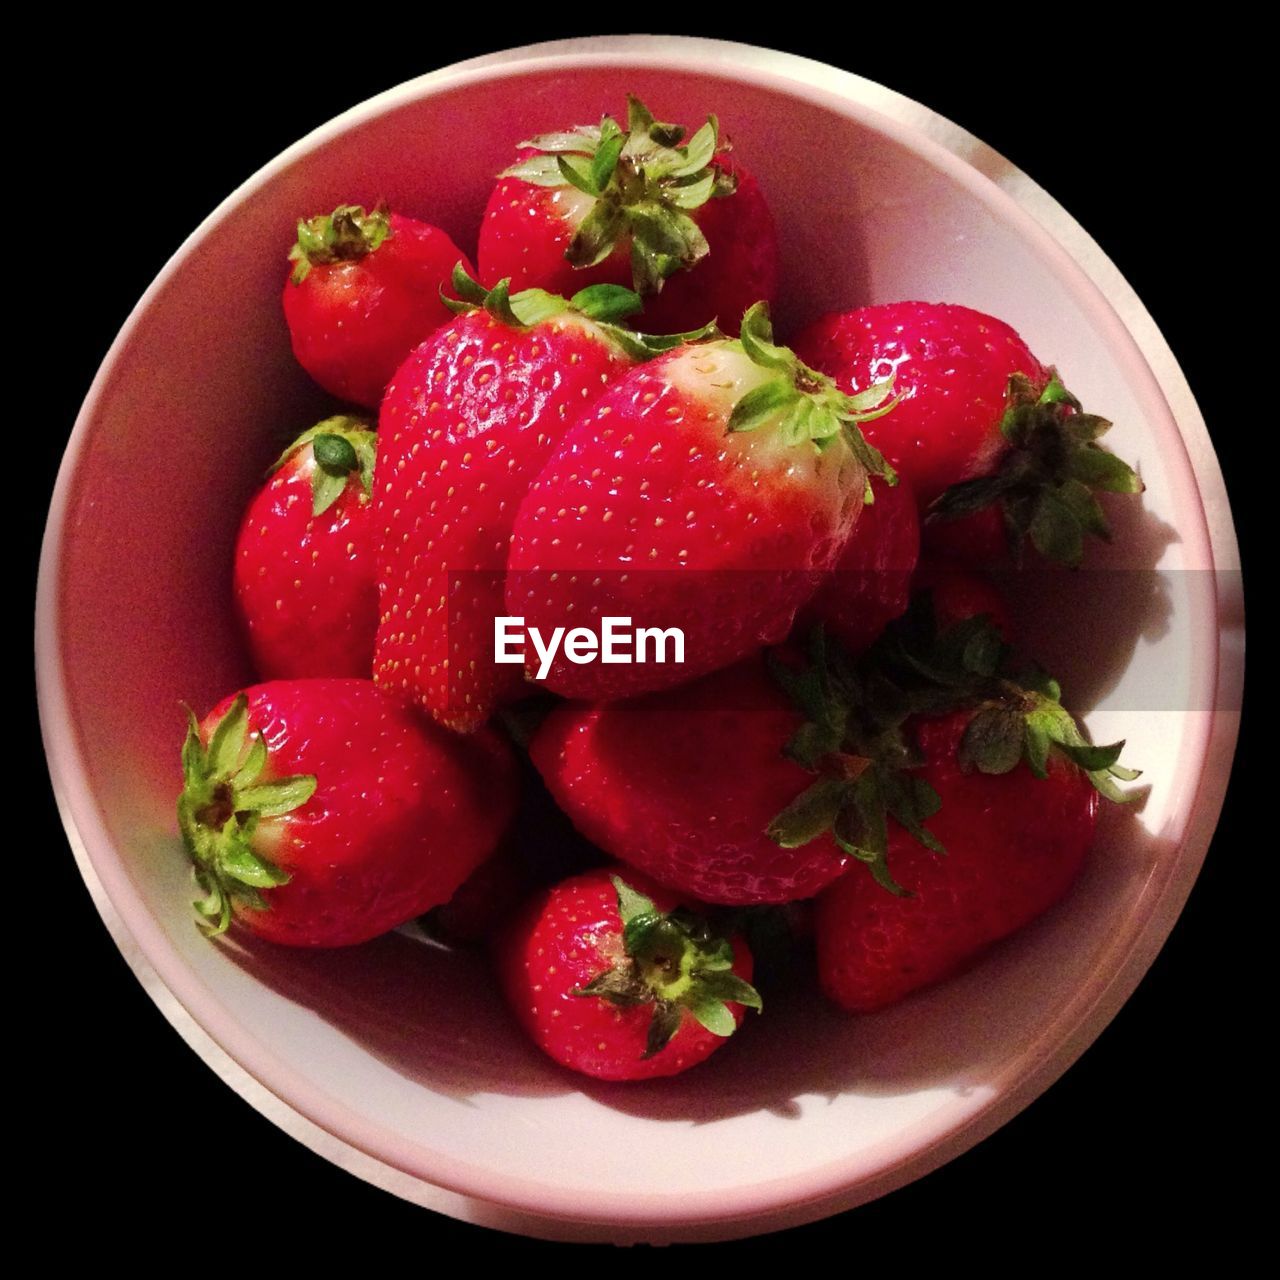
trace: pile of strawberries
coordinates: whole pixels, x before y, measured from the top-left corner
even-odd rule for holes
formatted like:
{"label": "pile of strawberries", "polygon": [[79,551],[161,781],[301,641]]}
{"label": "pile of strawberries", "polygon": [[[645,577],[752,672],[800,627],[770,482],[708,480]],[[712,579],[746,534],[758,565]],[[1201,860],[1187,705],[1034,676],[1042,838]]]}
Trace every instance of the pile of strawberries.
{"label": "pile of strawberries", "polygon": [[[1062,897],[1090,852],[1099,795],[1122,801],[1120,747],[1089,744],[1046,673],[1016,658],[1004,601],[976,568],[1039,557],[1080,564],[1088,537],[1110,536],[1099,494],[1140,492],[1136,474],[1097,442],[1110,424],[1087,412],[1006,323],[960,306],[901,301],[828,315],[779,346],[768,319],[779,276],[776,228],[760,189],[711,118],[690,137],[631,98],[625,126],[611,119],[522,142],[484,211],[475,267],[443,231],[394,210],[348,205],[300,222],[282,300],[295,356],[345,406],[287,447],[244,516],[234,559],[235,596],[260,682],[228,697],[187,731],[178,819],[201,895],[195,910],[211,936],[233,926],[289,946],[351,946],[412,921],[457,945],[487,945],[516,1018],[553,1059],[597,1078],[631,1079],[677,1073],[708,1057],[762,1001],[752,979],[812,951],[823,990],[843,1009],[868,1013],[949,975]],[[650,628],[682,661],[593,661],[606,619]],[[531,641],[521,661],[499,661],[497,619],[520,619]]]}

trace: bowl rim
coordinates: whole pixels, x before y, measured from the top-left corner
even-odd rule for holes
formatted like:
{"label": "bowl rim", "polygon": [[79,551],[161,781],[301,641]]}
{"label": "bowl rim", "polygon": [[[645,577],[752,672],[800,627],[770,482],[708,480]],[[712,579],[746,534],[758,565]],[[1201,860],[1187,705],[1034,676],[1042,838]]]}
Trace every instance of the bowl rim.
{"label": "bowl rim", "polygon": [[[260,1086],[252,1103],[274,1094],[283,1104],[269,1118],[313,1147],[312,1124],[367,1161],[336,1160],[371,1180],[369,1164],[425,1183],[416,1200],[467,1217],[456,1196],[512,1212],[517,1229],[528,1229],[521,1216],[618,1229],[667,1230],[719,1224],[722,1236],[749,1234],[766,1217],[780,1225],[806,1221],[870,1200],[937,1167],[987,1136],[1053,1083],[1106,1026],[1144,975],[1185,903],[1217,823],[1235,744],[1240,672],[1221,660],[1222,618],[1236,616],[1214,593],[1234,590],[1217,572],[1196,576],[1209,593],[1194,640],[1197,664],[1196,712],[1175,772],[1189,782],[1183,823],[1162,884],[1149,893],[1100,959],[1096,979],[1067,999],[1037,1037],[971,1098],[957,1098],[889,1139],[801,1174],[681,1196],[596,1191],[587,1206],[578,1189],[528,1181],[428,1150],[358,1116],[275,1057],[269,1047],[241,1029],[214,992],[190,971],[148,912],[113,847],[87,781],[83,755],[71,712],[59,633],[62,548],[81,455],[121,357],[143,318],[208,232],[287,167],[343,132],[415,100],[472,83],[496,83],[528,73],[611,65],[724,74],[831,109],[893,139],[974,196],[1029,243],[1112,345],[1149,420],[1180,450],[1169,470],[1174,500],[1191,514],[1182,549],[1189,569],[1235,569],[1239,561],[1225,487],[1203,419],[1170,351],[1133,291],[1078,224],[1012,165],[929,109],[860,77],[798,56],[733,42],[686,37],[596,37],[507,50],[442,68],[378,94],[312,131],[242,183],[182,243],[133,309],[101,364],[71,433],[52,499],[42,550],[36,612],[36,660],[42,730],[58,808],[83,876],[108,929],[153,1000],[202,1057],[241,1094],[246,1077]],[[1142,335],[1179,409],[1176,417],[1141,346],[1117,310],[1117,302]],[[1076,257],[1081,256],[1109,282],[1105,292]]]}

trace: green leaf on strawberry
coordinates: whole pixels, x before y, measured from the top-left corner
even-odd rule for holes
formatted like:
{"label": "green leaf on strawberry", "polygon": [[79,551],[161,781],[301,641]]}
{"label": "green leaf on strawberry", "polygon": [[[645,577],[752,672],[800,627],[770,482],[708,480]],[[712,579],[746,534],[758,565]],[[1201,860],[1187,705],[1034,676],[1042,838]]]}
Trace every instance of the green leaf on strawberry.
{"label": "green leaf on strawberry", "polygon": [[278,470],[304,446],[311,445],[315,466],[312,475],[312,514],[319,517],[344,493],[350,477],[356,477],[364,501],[372,496],[372,479],[376,456],[376,433],[367,419],[350,415],[336,415],[322,421],[296,438],[271,467],[269,474]]}
{"label": "green leaf on strawberry", "polygon": [[374,251],[392,235],[389,212],[385,204],[380,204],[368,213],[363,206],[340,205],[330,214],[299,220],[297,227],[297,241],[287,257],[296,264],[290,278],[294,285],[302,284],[314,265],[359,259]]}
{"label": "green leaf on strawberry", "polygon": [[573,187],[596,201],[577,228],[564,256],[576,267],[592,267],[611,255],[622,240],[630,239],[633,283],[638,294],[659,293],[668,277],[699,262],[710,251],[707,241],[688,212],[736,190],[736,178],[715,161],[724,149],[714,114],[682,147],[683,128],[656,120],[640,100],[630,95],[626,130],[608,116],[599,125],[541,135],[520,143],[521,148],[537,151],[500,174],[545,187]]}
{"label": "green leaf on strawberry", "polygon": [[254,849],[253,837],[261,818],[286,814],[304,805],[316,790],[316,777],[304,774],[260,782],[268,752],[262,737],[248,735],[247,697],[243,693],[234,700],[204,744],[195,715],[188,709],[188,730],[182,751],[184,787],[178,802],[179,827],[203,897],[194,903],[202,930],[214,936],[228,929],[234,904],[262,910],[266,905],[260,890],[288,883],[289,876]]}
{"label": "green leaf on strawberry", "polygon": [[623,958],[572,993],[581,997],[596,996],[623,1007],[653,1005],[643,1058],[650,1059],[663,1049],[679,1029],[685,1009],[712,1034],[723,1037],[732,1034],[736,1024],[727,1001],[760,1010],[763,1002],[755,988],[732,972],[733,947],[726,939],[715,934],[706,920],[680,906],[667,914],[659,911],[652,900],[615,875],[610,877],[615,890],[622,927]]}
{"label": "green leaf on strawberry", "polygon": [[525,289],[513,295],[509,291],[510,280],[501,280],[491,289],[486,289],[468,275],[464,264],[460,262],[454,268],[452,284],[457,297],[453,299],[441,291],[441,300],[456,315],[482,309],[511,328],[528,328],[559,315],[578,314],[591,321],[634,360],[643,361],[683,344],[721,336],[714,323],[687,333],[656,335],[642,334],[616,323],[643,310],[643,301],[638,294],[619,285],[604,283],[584,288],[567,299],[538,288]]}
{"label": "green leaf on strawberry", "polygon": [[746,393],[735,405],[728,424],[729,432],[755,431],[767,425],[777,429],[785,443],[793,446],[808,441],[821,451],[838,438],[844,440],[868,475],[863,499],[869,503],[875,501],[869,478],[873,474],[895,485],[898,478],[881,453],[867,442],[857,424],[880,418],[892,410],[897,401],[892,394],[892,378],[879,383],[854,397],[839,390],[831,379],[804,364],[791,349],[774,344],[768,305],[762,301],[749,308],[742,320],[739,343],[755,365],[776,372],[778,376]]}
{"label": "green leaf on strawberry", "polygon": [[1074,567],[1082,561],[1087,536],[1110,542],[1111,530],[1095,493],[1102,492],[1137,494],[1144,489],[1142,480],[1128,464],[1096,443],[1112,426],[1106,419],[1083,412],[1080,402],[1068,391],[1053,371],[1046,386],[1039,393],[1030,379],[1019,372],[1010,378],[1000,430],[1008,446],[996,473],[953,484],[931,504],[926,518],[935,522],[961,519],[994,505],[999,507],[1011,549],[1016,558],[1027,539],[1045,557]]}
{"label": "green leaf on strawberry", "polygon": [[890,818],[927,849],[939,854],[946,851],[926,825],[939,809],[939,796],[913,769],[922,762],[911,734],[911,720],[964,710],[972,713],[957,752],[960,768],[991,774],[1008,773],[1023,761],[1037,778],[1046,779],[1050,753],[1057,752],[1083,771],[1101,796],[1118,803],[1134,798],[1118,785],[1141,775],[1118,763],[1124,742],[1098,746],[1087,741],[1072,715],[1061,705],[1059,684],[1037,668],[1016,672],[1010,668],[1010,652],[987,615],[972,617],[939,630],[926,593],[857,662],[828,646],[820,627],[812,633],[806,660],[796,665],[771,655],[770,670],[805,719],[784,748],[784,754],[815,774],[815,781],[772,820],[767,832],[781,847],[794,848],[828,832],[844,852],[866,864],[877,882],[895,894],[903,893],[887,863]]}

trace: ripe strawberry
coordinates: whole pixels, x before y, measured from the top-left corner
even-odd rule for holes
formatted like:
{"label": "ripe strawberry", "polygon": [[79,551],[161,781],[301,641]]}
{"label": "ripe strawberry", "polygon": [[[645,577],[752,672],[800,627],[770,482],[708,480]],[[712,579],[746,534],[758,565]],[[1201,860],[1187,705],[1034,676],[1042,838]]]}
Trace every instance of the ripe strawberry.
{"label": "ripe strawberry", "polygon": [[996,522],[980,513],[997,506],[1009,541],[1016,551],[1027,536],[1042,555],[1070,564],[1080,563],[1085,534],[1109,538],[1109,527],[1094,492],[1140,493],[1142,482],[1128,466],[1095,442],[1112,424],[1083,412],[1052,369],[1042,365],[1011,326],[963,306],[903,301],[829,315],[809,327],[794,343],[800,358],[832,377],[842,389],[854,394],[892,374],[900,402],[893,416],[866,431],[867,437],[911,482],[923,509],[935,520],[962,520],[957,530],[938,529],[936,550],[989,554]]}
{"label": "ripe strawberry", "polygon": [[941,804],[929,827],[947,853],[938,857],[897,826],[890,832],[888,856],[893,875],[909,896],[889,895],[869,877],[851,872],[817,900],[816,935],[820,982],[827,995],[845,1009],[868,1014],[960,970],[992,944],[1036,918],[1064,896],[1082,868],[1093,839],[1098,795],[1085,772],[1062,754],[1050,754],[1040,780],[1024,762],[995,775],[966,763],[961,747],[973,721],[969,711],[922,723],[917,738],[925,762],[915,774],[936,792]]}
{"label": "ripe strawberry", "polygon": [[259,678],[370,677],[377,610],[370,498],[376,439],[366,420],[340,416],[329,418],[299,436],[276,463],[271,478],[250,503],[239,532],[234,559],[234,596]]}
{"label": "ripe strawberry", "polygon": [[1012,640],[1013,632],[1007,604],[1000,592],[990,581],[975,572],[943,562],[929,561],[920,566],[913,580],[913,590],[929,592],[935,625],[940,631],[972,618],[987,617],[1000,638],[1007,643]]}
{"label": "ripe strawberry", "polygon": [[877,638],[887,624],[906,610],[909,601],[913,574],[919,556],[920,529],[915,498],[908,484],[900,479],[895,487],[876,479],[871,485],[875,500],[863,509],[834,567],[800,616],[803,629],[819,623],[851,653],[862,652]]}
{"label": "ripe strawberry", "polygon": [[379,687],[418,702],[449,727],[467,731],[484,722],[498,704],[520,692],[521,667],[494,663],[494,617],[503,614],[503,581],[512,526],[520,501],[568,426],[649,350],[644,340],[613,323],[640,307],[634,293],[608,285],[587,289],[568,302],[537,290],[510,296],[504,283],[487,292],[461,272],[454,277],[464,311],[410,356],[388,387],[381,414],[376,514],[380,605],[374,672]]}
{"label": "ripe strawberry", "polygon": [[301,946],[344,946],[371,939],[447,900],[477,865],[492,853],[515,807],[515,766],[508,747],[495,735],[459,740],[383,696],[368,680],[268,681],[222,701],[200,724],[192,714],[183,752],[184,788],[178,803],[179,824],[203,897],[195,907],[208,933],[219,934],[232,922],[272,941]]}
{"label": "ripe strawberry", "polygon": [[341,205],[330,214],[299,221],[297,242],[288,256],[293,265],[283,292],[284,311],[296,359],[321,387],[341,399],[376,409],[388,380],[411,350],[451,317],[438,296],[456,263],[467,260],[445,233],[434,226],[377,208],[367,213],[361,206]]}
{"label": "ripe strawberry", "polygon": [[662,889],[628,870],[615,875],[602,868],[570,878],[537,896],[503,936],[497,952],[498,972],[507,1000],[531,1038],[558,1063],[592,1077],[617,1081],[675,1075],[708,1058],[741,1023],[746,1007],[761,1008],[760,996],[750,984],[753,960],[744,941],[716,938],[705,921]]}
{"label": "ripe strawberry", "polygon": [[792,849],[782,846],[767,832],[772,820],[811,784],[811,774],[782,752],[805,719],[767,672],[760,656],[678,688],[620,702],[563,705],[548,717],[532,740],[530,754],[556,801],[587,839],[677,892],[710,903],[733,905],[780,903],[813,896],[843,873],[849,859],[827,834]]}
{"label": "ripe strawberry", "polygon": [[903,832],[934,855],[946,852],[933,823],[942,800],[920,765],[927,761],[915,739],[915,725],[963,710],[970,722],[960,763],[987,773],[1006,773],[1025,758],[1033,774],[1044,778],[1050,759],[1064,756],[1087,773],[1087,780],[1106,798],[1121,802],[1131,797],[1116,785],[1139,775],[1117,763],[1123,742],[1101,747],[1089,745],[1060,701],[1058,684],[1038,670],[1019,672],[1011,667],[1011,652],[987,611],[958,621],[936,620],[928,593],[922,593],[865,654],[854,660],[827,645],[821,629],[811,635],[807,662],[775,661],[772,672],[806,718],[785,746],[786,755],[816,776],[809,786],[772,820],[768,834],[787,847],[803,847],[829,836],[844,853],[865,863],[882,889],[903,894],[890,853]]}
{"label": "ripe strawberry", "polygon": [[482,220],[478,251],[481,280],[490,285],[508,277],[516,289],[537,286],[565,295],[592,283],[626,284],[646,298],[644,327],[653,333],[691,330],[713,321],[734,334],[747,307],[759,299],[773,299],[777,283],[778,253],[775,225],[756,181],[727,153],[714,116],[682,147],[683,128],[656,121],[640,101],[631,96],[626,133],[613,119],[521,142],[521,160],[501,174]]}
{"label": "ripe strawberry", "polygon": [[[543,675],[548,689],[573,697],[609,699],[667,687],[733,663],[788,634],[797,612],[838,556],[865,498],[868,473],[890,475],[879,455],[865,444],[856,424],[885,411],[882,386],[852,400],[771,340],[767,309],[760,303],[745,316],[741,338],[684,346],[645,364],[614,385],[564,436],[525,498],[516,519],[508,564],[507,611],[544,635],[611,617],[632,618],[637,627],[679,628],[684,634],[684,661],[579,664],[566,655],[573,632]],[[540,663],[530,654],[526,669],[536,677]]]}

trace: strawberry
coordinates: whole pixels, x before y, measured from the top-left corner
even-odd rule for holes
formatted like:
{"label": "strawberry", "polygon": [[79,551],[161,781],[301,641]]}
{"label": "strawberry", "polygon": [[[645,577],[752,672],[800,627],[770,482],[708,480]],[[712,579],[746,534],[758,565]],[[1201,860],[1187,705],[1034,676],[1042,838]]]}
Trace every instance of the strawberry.
{"label": "strawberry", "polygon": [[867,474],[891,474],[856,426],[885,410],[883,386],[852,400],[771,340],[767,309],[760,303],[745,316],[740,340],[725,339],[680,347],[633,371],[612,386],[563,437],[522,503],[514,524],[507,578],[507,611],[544,636],[615,616],[683,632],[684,661],[580,664],[561,651],[548,663],[528,655],[527,670],[555,692],[586,699],[609,699],[666,687],[733,663],[788,634],[796,614],[839,555],[867,494]]}
{"label": "strawberry", "polygon": [[251,501],[241,525],[234,556],[234,592],[256,671],[261,679],[370,676],[377,611],[370,499],[376,439],[368,423],[356,417],[330,417],[298,437],[276,463],[270,479]]}
{"label": "strawberry", "polygon": [[980,574],[945,562],[928,561],[918,568],[912,583],[915,592],[928,592],[936,627],[944,630],[968,619],[986,617],[1000,638],[1007,643],[1011,641],[1013,633],[1008,607],[1000,591]]}
{"label": "strawberry", "polygon": [[999,523],[1015,552],[1028,537],[1040,554],[1071,565],[1080,563],[1086,534],[1109,539],[1109,525],[1094,492],[1138,493],[1144,486],[1130,467],[1096,443],[1112,424],[1082,410],[1051,368],[1042,364],[1010,325],[964,306],[902,301],[828,315],[807,328],[794,343],[799,356],[853,395],[892,374],[900,402],[893,415],[867,430],[867,437],[912,484],[931,521],[960,521],[958,529],[938,529],[935,550],[989,555]]}
{"label": "strawberry", "polygon": [[907,609],[920,545],[920,529],[915,498],[908,484],[900,479],[895,487],[878,480],[871,482],[875,501],[865,507],[854,526],[835,566],[801,614],[801,626],[807,628],[817,623],[853,654],[865,650],[891,621]]}
{"label": "strawberry", "polygon": [[936,856],[946,852],[932,822],[942,801],[921,765],[927,761],[914,737],[916,724],[963,710],[970,721],[960,762],[985,773],[1006,773],[1024,758],[1035,777],[1045,777],[1049,760],[1064,757],[1085,772],[1087,781],[1108,799],[1119,802],[1131,797],[1116,784],[1140,776],[1117,763],[1124,742],[1098,747],[1087,742],[1060,701],[1058,684],[1036,668],[1019,672],[1012,667],[1011,652],[987,611],[960,621],[938,623],[927,591],[856,661],[826,645],[821,628],[811,635],[807,661],[774,661],[773,673],[805,718],[785,746],[787,756],[815,775],[809,786],[771,821],[769,835],[790,849],[829,837],[848,855],[866,864],[878,886],[896,895],[904,892],[891,861],[891,836],[900,845],[903,833]]}
{"label": "strawberry", "polygon": [[868,1014],[962,969],[992,944],[1036,918],[1064,896],[1082,868],[1093,839],[1098,795],[1084,771],[1061,754],[1050,755],[1040,780],[1024,762],[998,775],[967,768],[961,748],[974,720],[964,711],[921,723],[916,737],[925,762],[914,773],[937,794],[940,808],[929,824],[933,835],[947,849],[944,857],[931,852],[897,826],[889,835],[888,859],[905,896],[890,895],[865,875],[847,874],[818,899],[816,937],[820,984],[829,997],[846,1010]]}
{"label": "strawberry", "polygon": [[200,724],[192,714],[182,754],[184,786],[178,805],[180,829],[203,897],[195,906],[205,930],[218,935],[232,922],[271,941],[300,946],[341,946],[369,940],[445,901],[495,848],[515,806],[515,766],[508,747],[494,735],[459,740],[385,697],[367,679],[268,681],[223,700]]}
{"label": "strawberry", "polygon": [[684,129],[657,121],[638,99],[630,97],[626,132],[609,116],[599,124],[539,136],[521,144],[521,159],[500,175],[482,220],[478,251],[481,280],[490,285],[508,277],[516,289],[537,286],[566,295],[593,283],[627,284],[645,298],[645,329],[665,333],[691,330],[713,321],[734,334],[747,307],[758,299],[773,299],[777,283],[778,253],[776,229],[756,180],[729,156],[714,115],[681,147]]}
{"label": "strawberry", "polygon": [[536,289],[511,296],[504,282],[487,292],[459,270],[454,279],[463,312],[412,354],[388,386],[381,413],[376,511],[380,605],[374,673],[380,687],[420,704],[447,725],[467,732],[488,718],[495,706],[521,692],[520,667],[494,663],[494,617],[503,614],[503,580],[513,520],[526,491],[570,423],[649,350],[644,339],[618,327],[615,321],[640,308],[634,293],[611,285],[586,289],[569,302]]}
{"label": "strawberry", "polygon": [[410,352],[451,316],[438,297],[455,264],[466,259],[445,232],[431,225],[379,208],[367,213],[362,206],[341,205],[333,213],[298,222],[297,242],[288,256],[293,265],[283,291],[284,312],[296,359],[321,387],[341,399],[376,410],[387,381]]}
{"label": "strawberry", "polygon": [[760,656],[741,664],[678,688],[620,702],[564,705],[548,716],[532,740],[530,754],[556,801],[588,839],[676,892],[707,902],[734,906],[784,902],[813,896],[843,873],[849,858],[828,835],[795,848],[782,847],[768,832],[771,821],[813,781],[805,769],[782,752],[805,719],[767,672]]}
{"label": "strawberry", "polygon": [[571,878],[538,895],[507,930],[497,946],[497,969],[508,1003],[534,1042],[558,1063],[592,1077],[619,1082],[674,1075],[704,1061],[741,1023],[746,1007],[761,1008],[760,996],[750,984],[753,960],[744,940],[717,938],[705,921],[656,885],[630,871],[614,874],[599,868]]}

